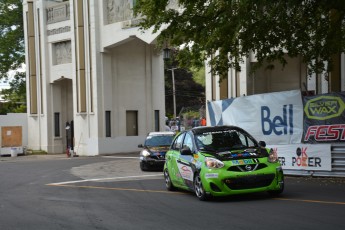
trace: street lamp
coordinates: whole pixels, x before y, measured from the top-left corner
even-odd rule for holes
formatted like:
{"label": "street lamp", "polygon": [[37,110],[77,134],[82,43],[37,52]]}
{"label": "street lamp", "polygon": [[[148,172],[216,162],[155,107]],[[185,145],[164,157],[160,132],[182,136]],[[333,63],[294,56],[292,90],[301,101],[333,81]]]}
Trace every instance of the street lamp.
{"label": "street lamp", "polygon": [[170,55],[171,49],[167,48],[164,48],[163,51],[163,59],[166,60],[170,59]]}

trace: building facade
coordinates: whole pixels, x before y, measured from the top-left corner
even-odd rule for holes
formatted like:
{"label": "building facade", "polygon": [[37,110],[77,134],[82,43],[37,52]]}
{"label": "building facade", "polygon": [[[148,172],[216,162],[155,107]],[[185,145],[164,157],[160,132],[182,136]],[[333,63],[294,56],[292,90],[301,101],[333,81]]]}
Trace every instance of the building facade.
{"label": "building facade", "polygon": [[[230,68],[228,74],[222,81],[219,76],[210,75],[210,67],[206,64],[206,100],[211,101],[250,95],[300,89],[304,95],[310,95],[334,92],[345,91],[345,54],[342,54],[334,56],[334,69],[331,73],[315,74],[309,76],[307,72],[307,65],[299,58],[286,58],[288,63],[284,67],[278,62],[267,64],[263,64],[263,66],[254,72],[251,71],[252,64],[256,62],[255,56],[251,55],[243,60],[245,60],[241,67],[241,71],[238,72]],[[267,68],[269,64],[272,68]]]}
{"label": "building facade", "polygon": [[28,120],[28,149],[46,151],[50,153],[64,153],[68,148],[73,150],[76,154],[90,156],[101,154],[136,151],[148,132],[164,130],[165,124],[164,65],[161,50],[156,49],[155,42],[157,35],[148,31],[144,33],[137,28],[140,18],[135,18],[132,10],[135,0],[23,0],[26,52],[27,76]]}

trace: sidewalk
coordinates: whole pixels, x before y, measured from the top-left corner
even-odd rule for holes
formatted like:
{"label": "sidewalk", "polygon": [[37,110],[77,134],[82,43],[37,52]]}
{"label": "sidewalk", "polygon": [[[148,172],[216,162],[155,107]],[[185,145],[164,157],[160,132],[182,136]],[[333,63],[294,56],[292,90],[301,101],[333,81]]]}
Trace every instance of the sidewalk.
{"label": "sidewalk", "polygon": [[57,159],[61,159],[66,158],[68,157],[64,154],[46,154],[42,155],[19,155],[15,157],[7,156],[2,155],[0,158],[0,162],[15,161],[20,161],[37,160],[44,160]]}
{"label": "sidewalk", "polygon": [[15,157],[11,157],[10,155],[1,155],[0,160],[0,162],[5,162],[30,161],[39,160],[68,159],[79,158],[98,157],[112,157],[110,156],[119,157],[139,157],[139,152],[130,152],[128,153],[120,153],[106,154],[102,154],[94,156],[79,156],[69,157],[68,158],[66,154],[35,154],[23,155],[19,155]]}

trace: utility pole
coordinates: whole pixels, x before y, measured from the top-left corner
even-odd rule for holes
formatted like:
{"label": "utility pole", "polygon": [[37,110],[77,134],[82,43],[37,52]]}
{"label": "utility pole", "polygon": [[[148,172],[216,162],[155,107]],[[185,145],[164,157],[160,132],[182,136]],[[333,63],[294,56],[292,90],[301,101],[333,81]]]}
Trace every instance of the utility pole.
{"label": "utility pole", "polygon": [[166,70],[172,71],[172,77],[173,93],[173,105],[174,115],[174,119],[176,119],[176,98],[175,83],[174,70],[178,68],[170,68],[172,69],[168,69]]}

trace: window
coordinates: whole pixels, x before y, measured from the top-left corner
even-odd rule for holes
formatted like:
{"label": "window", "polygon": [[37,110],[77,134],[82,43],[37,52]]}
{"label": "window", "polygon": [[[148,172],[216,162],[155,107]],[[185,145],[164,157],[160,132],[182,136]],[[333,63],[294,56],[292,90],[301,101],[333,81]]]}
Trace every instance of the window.
{"label": "window", "polygon": [[243,145],[244,145],[248,147],[252,147],[256,146],[253,140],[246,136],[242,133],[239,133],[239,137]]}
{"label": "window", "polygon": [[60,114],[59,112],[55,112],[54,115],[54,136],[56,137],[60,137]]}
{"label": "window", "polygon": [[154,130],[158,132],[159,130],[159,125],[160,127],[159,122],[159,110],[155,110],[154,112],[154,116],[155,128]]}
{"label": "window", "polygon": [[111,137],[111,111],[106,111],[105,116],[105,125],[106,137]]}
{"label": "window", "polygon": [[172,146],[172,149],[176,150],[180,150],[182,148],[182,144],[184,136],[185,136],[185,133],[181,133],[175,140]]}
{"label": "window", "polygon": [[187,133],[185,136],[183,144],[183,148],[188,147],[189,147],[189,148],[192,152],[194,149],[193,144],[193,140],[191,134]]}

